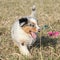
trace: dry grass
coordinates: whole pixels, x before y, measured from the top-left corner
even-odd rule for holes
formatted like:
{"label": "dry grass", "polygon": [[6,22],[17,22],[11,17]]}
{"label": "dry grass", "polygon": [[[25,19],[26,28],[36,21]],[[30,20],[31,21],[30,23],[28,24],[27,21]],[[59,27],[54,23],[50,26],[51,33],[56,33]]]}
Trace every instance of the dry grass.
{"label": "dry grass", "polygon": [[[60,31],[60,0],[0,0],[0,60],[60,60],[60,37],[56,38],[52,38],[47,36],[47,32],[52,30],[59,31]],[[24,58],[20,55],[18,47],[14,47],[14,45],[11,38],[10,34],[10,30],[13,22],[17,19],[21,17],[21,16],[25,16],[30,14],[31,12],[31,8],[33,4],[35,4],[37,8],[37,16],[36,14],[38,21],[39,19],[39,23],[42,28],[46,23],[49,27],[52,27],[52,29],[48,28],[49,29],[42,29],[40,33],[38,34],[40,34],[40,38],[41,42],[40,43],[40,47],[38,47],[38,45],[39,43],[31,49],[31,51],[34,57],[32,59]]]}

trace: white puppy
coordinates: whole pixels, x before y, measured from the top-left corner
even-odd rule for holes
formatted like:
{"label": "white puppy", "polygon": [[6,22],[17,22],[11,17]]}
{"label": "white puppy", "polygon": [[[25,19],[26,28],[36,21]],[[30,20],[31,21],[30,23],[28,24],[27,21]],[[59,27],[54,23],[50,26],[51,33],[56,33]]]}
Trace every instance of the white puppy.
{"label": "white puppy", "polygon": [[14,22],[14,23],[11,30],[11,35],[13,40],[17,45],[19,48],[21,54],[23,55],[30,56],[31,55],[28,49],[28,47],[29,47],[36,41],[36,37],[37,37],[36,33],[40,31],[40,29],[37,23],[37,21],[35,17],[34,18],[35,12],[35,7],[33,7],[32,10],[32,14],[31,15],[27,17],[23,17]]}

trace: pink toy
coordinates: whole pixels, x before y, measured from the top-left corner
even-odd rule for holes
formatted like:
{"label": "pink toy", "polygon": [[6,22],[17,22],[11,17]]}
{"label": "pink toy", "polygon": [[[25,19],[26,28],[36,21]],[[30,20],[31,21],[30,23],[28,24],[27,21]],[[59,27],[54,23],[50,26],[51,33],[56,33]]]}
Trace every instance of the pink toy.
{"label": "pink toy", "polygon": [[56,31],[52,31],[54,32],[51,31],[47,33],[49,34],[48,35],[52,37],[53,36],[54,37],[58,37],[60,34],[60,32]]}

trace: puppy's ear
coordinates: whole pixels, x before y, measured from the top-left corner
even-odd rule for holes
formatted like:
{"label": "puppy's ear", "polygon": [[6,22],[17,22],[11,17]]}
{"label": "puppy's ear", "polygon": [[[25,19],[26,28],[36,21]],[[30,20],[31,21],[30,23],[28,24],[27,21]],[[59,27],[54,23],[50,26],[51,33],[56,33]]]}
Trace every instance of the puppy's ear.
{"label": "puppy's ear", "polygon": [[20,20],[19,18],[19,23],[21,27],[22,27],[27,24],[28,24],[28,19],[26,18],[21,18]]}

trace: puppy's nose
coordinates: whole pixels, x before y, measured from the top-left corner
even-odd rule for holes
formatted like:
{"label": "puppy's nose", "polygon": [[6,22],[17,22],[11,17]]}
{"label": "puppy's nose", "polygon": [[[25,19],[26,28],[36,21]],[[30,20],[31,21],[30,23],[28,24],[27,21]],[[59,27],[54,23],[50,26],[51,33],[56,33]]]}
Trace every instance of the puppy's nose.
{"label": "puppy's nose", "polygon": [[38,32],[40,32],[40,29],[38,29]]}

